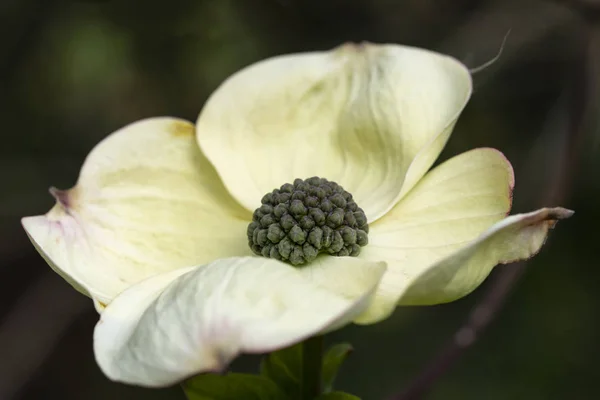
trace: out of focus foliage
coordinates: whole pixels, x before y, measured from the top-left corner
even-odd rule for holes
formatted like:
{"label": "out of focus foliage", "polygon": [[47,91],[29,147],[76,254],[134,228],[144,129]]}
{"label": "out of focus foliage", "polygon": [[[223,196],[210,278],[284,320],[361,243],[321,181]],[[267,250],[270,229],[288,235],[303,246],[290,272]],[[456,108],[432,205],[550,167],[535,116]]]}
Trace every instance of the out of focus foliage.
{"label": "out of focus foliage", "polygon": [[[597,225],[600,215],[600,136],[598,129],[600,58],[600,22],[567,1],[517,0],[231,0],[209,1],[191,0],[101,1],[4,0],[0,6],[0,183],[0,399],[172,399],[181,396],[179,388],[152,391],[108,382],[95,364],[91,346],[96,314],[91,303],[54,275],[32,247],[18,224],[21,216],[44,213],[53,203],[46,191],[50,185],[66,188],[74,184],[85,155],[102,137],[128,123],[148,116],[169,115],[195,120],[207,96],[230,74],[250,63],[281,53],[327,49],[348,41],[393,42],[429,48],[451,54],[474,68],[495,56],[506,32],[511,30],[503,55],[496,63],[474,76],[475,93],[442,158],[479,146],[498,147],[512,161],[516,172],[515,213],[543,205],[562,205],[576,210],[576,215],[553,234],[543,253],[527,265],[527,272],[493,325],[449,373],[439,380],[428,398],[436,400],[597,399],[600,322],[600,278]],[[353,342],[355,350],[340,372],[337,387],[368,399],[380,399],[405,387],[458,328],[481,295],[493,284],[492,279],[469,297],[445,306],[399,309],[393,318],[375,326],[346,328],[329,339]],[[238,372],[256,369],[256,359],[248,357],[233,365]]]}

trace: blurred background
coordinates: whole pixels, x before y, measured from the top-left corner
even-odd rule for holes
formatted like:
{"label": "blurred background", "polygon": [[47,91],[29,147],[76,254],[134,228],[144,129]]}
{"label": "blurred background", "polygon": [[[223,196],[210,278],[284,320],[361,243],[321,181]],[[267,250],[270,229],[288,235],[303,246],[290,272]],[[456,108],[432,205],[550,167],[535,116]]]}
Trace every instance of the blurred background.
{"label": "blurred background", "polygon": [[[376,326],[346,328],[328,339],[351,341],[356,349],[341,371],[338,388],[368,399],[384,399],[416,385],[426,386],[425,399],[597,399],[600,379],[600,269],[598,263],[600,176],[600,81],[600,2],[591,0],[229,0],[211,1],[189,0],[103,1],[1,0],[0,5],[0,287],[0,399],[183,399],[180,389],[149,390],[112,383],[102,375],[92,356],[92,332],[98,317],[91,303],[51,271],[29,242],[19,223],[20,217],[45,213],[54,204],[47,187],[67,188],[74,184],[84,157],[102,137],[130,122],[150,116],[171,115],[194,121],[208,95],[231,73],[257,60],[283,53],[329,49],[347,41],[391,42],[423,47],[452,55],[473,68],[495,57],[507,32],[511,30],[500,60],[474,76],[475,91],[441,159],[478,146],[497,147],[513,162],[517,178],[514,213],[559,204],[577,211],[575,217],[560,224],[539,256],[525,264],[498,267],[482,287],[459,302],[433,307],[398,309],[392,318]],[[457,358],[453,340],[465,322],[476,327],[487,321],[485,312],[468,317],[477,304],[497,306],[499,294],[511,287],[505,304],[478,339]],[[433,379],[417,380],[424,369],[446,371]],[[253,370],[255,358],[236,361],[235,369]]]}

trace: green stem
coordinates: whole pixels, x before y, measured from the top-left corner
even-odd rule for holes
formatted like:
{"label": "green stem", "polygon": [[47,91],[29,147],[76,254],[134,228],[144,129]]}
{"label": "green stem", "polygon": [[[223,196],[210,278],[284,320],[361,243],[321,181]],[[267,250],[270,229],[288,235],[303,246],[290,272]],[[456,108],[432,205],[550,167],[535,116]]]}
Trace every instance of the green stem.
{"label": "green stem", "polygon": [[322,370],[323,348],[323,336],[315,336],[304,341],[302,345],[302,381],[301,385],[302,395],[302,400],[313,400],[321,394],[322,390]]}

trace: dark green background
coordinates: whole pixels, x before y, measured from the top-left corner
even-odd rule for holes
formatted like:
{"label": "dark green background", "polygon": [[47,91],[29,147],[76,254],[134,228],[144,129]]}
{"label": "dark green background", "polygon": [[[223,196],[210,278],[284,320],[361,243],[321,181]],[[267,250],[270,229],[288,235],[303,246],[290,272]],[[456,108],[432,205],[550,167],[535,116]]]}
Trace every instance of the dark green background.
{"label": "dark green background", "polygon": [[[47,193],[48,186],[71,187],[86,153],[107,134],[128,123],[148,116],[169,115],[194,120],[208,95],[231,73],[250,63],[277,54],[330,48],[347,41],[393,42],[424,47],[450,54],[473,67],[495,56],[506,32],[511,30],[503,56],[494,65],[474,77],[475,91],[441,159],[478,146],[494,146],[506,154],[516,169],[515,213],[543,206],[561,205],[576,210],[576,215],[558,226],[540,255],[526,265],[526,271],[491,326],[442,378],[436,381],[427,399],[441,399],[594,399],[598,396],[600,311],[598,256],[599,151],[600,31],[593,9],[576,6],[587,1],[477,0],[232,0],[64,1],[2,0],[0,7],[0,264],[0,399],[176,399],[182,396],[178,388],[151,391],[108,382],[95,364],[92,351],[92,332],[97,316],[90,302],[53,274],[31,246],[19,224],[20,217],[45,213],[54,202]],[[329,339],[351,341],[357,349],[342,370],[338,387],[368,399],[382,399],[405,388],[466,320],[469,312],[507,267],[499,267],[482,287],[463,300],[443,306],[399,309],[392,318],[373,327],[348,327]],[[252,368],[254,357],[236,361],[238,369]]]}

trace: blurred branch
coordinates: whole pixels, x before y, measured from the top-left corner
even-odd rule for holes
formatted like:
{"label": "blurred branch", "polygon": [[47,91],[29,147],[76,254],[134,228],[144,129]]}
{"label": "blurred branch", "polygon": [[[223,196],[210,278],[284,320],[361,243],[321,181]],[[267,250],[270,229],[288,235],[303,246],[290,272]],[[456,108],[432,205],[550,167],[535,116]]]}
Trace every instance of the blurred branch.
{"label": "blurred branch", "polygon": [[[589,103],[593,95],[589,89],[595,86],[591,83],[595,78],[590,62],[594,57],[595,44],[600,40],[600,27],[588,25],[583,27],[580,56],[574,60],[573,74],[568,92],[568,105],[563,108],[568,115],[564,128],[557,133],[563,136],[565,145],[561,150],[562,154],[554,159],[552,174],[552,183],[540,202],[542,206],[559,204],[567,198],[573,178],[585,131],[587,115],[591,109]],[[525,270],[526,263],[522,262],[512,265],[503,267],[493,282],[491,287],[472,311],[465,322],[442,349],[404,391],[390,398],[390,400],[411,400],[422,399],[468,348],[473,345],[478,338],[494,319],[504,304],[509,294],[518,282]]]}
{"label": "blurred branch", "polygon": [[[454,55],[469,67],[477,66],[481,62],[472,62],[475,55],[480,59],[489,59],[490,49],[497,52],[500,39],[507,31],[511,31],[510,37],[503,48],[502,56],[498,62],[484,74],[478,76],[477,85],[480,86],[504,66],[513,65],[520,55],[530,56],[526,50],[560,27],[568,23],[574,19],[572,14],[568,12],[561,5],[545,1],[519,1],[492,1],[482,7],[448,39],[444,41],[438,50],[444,53]],[[480,34],[483,32],[497,32],[498,40],[491,42],[488,35]]]}
{"label": "blurred branch", "polygon": [[524,271],[525,263],[517,263],[503,268],[502,273],[497,276],[491,288],[470,314],[467,320],[459,330],[455,333],[450,341],[435,357],[426,367],[417,378],[412,381],[408,388],[398,395],[392,396],[389,400],[414,400],[421,399],[432,388],[435,383],[454,363],[462,354],[468,348],[475,342],[477,338],[492,321],[504,303],[508,295]]}

